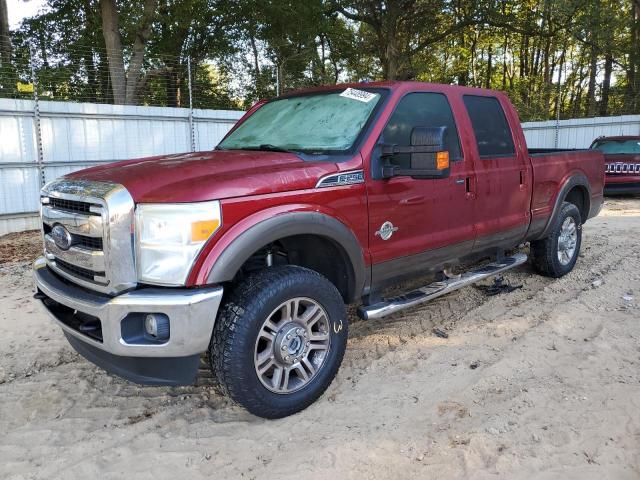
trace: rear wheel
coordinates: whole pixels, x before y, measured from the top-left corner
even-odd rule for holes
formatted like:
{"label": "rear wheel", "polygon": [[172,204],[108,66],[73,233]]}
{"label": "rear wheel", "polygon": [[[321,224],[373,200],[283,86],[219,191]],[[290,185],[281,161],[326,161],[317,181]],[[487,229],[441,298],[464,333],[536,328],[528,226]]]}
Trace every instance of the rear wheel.
{"label": "rear wheel", "polygon": [[555,278],[562,277],[571,271],[574,267],[578,257],[581,245],[582,228],[580,210],[572,203],[564,202],[558,215],[555,220],[548,237],[531,243],[531,251],[533,258],[533,265],[539,273]]}
{"label": "rear wheel", "polygon": [[342,298],[336,288],[326,278],[311,270],[294,266],[268,268],[251,276],[234,290],[223,307],[216,322],[209,352],[211,366],[221,386],[230,397],[253,414],[267,418],[280,418],[298,412],[313,403],[327,388],[337,372],[345,351],[348,332],[347,317]]}

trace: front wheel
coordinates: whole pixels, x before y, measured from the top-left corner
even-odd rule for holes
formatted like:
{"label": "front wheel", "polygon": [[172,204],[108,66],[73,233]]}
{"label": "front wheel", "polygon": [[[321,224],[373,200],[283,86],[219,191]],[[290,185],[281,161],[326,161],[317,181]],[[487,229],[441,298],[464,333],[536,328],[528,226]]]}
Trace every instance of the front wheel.
{"label": "front wheel", "polygon": [[531,251],[533,258],[533,265],[539,273],[555,278],[562,277],[571,271],[574,267],[578,257],[581,245],[582,228],[580,211],[573,203],[563,202],[559,214],[555,220],[548,237],[531,243]]}
{"label": "front wheel", "polygon": [[321,396],[336,375],[345,351],[348,332],[347,316],[342,298],[336,288],[326,278],[311,270],[294,265],[267,269],[253,275],[236,287],[224,305],[216,322],[209,352],[211,367],[225,393],[253,414],[266,418],[282,418],[304,409]]}

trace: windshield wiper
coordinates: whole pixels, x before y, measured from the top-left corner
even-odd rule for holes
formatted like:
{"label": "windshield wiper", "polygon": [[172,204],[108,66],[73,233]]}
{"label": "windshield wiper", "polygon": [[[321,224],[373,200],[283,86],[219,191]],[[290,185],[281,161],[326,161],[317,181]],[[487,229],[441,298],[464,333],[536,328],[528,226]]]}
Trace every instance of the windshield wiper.
{"label": "windshield wiper", "polygon": [[296,154],[300,152],[282,147],[277,146],[270,144],[262,144],[258,146],[241,147],[239,150],[249,150],[266,151],[277,152],[292,153]]}

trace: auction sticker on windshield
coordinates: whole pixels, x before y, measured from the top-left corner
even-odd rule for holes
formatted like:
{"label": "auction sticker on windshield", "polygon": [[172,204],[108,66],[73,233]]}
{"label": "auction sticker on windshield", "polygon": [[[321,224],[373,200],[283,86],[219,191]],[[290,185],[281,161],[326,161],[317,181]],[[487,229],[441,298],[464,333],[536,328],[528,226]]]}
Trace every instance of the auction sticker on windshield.
{"label": "auction sticker on windshield", "polygon": [[349,98],[355,100],[361,101],[362,102],[367,103],[375,98],[376,94],[361,90],[351,88],[347,88],[347,89],[339,95],[342,97]]}

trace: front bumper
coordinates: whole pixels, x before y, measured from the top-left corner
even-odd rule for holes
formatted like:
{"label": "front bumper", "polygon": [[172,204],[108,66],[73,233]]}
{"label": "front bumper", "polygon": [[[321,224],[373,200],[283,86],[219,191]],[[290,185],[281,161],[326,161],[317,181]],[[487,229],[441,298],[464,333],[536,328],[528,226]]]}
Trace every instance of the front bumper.
{"label": "front bumper", "polygon": [[619,182],[613,183],[609,181],[605,183],[604,192],[605,195],[623,195],[640,194],[640,181],[632,182]]}
{"label": "front bumper", "polygon": [[[223,292],[223,287],[195,289],[149,288],[136,290],[113,297],[86,290],[58,276],[48,268],[44,259],[40,258],[34,264],[34,274],[36,286],[44,307],[62,329],[73,347],[84,357],[108,371],[136,383],[155,385],[183,385],[193,383],[197,370],[200,355],[208,347]],[[137,333],[136,328],[142,332],[144,317],[148,313],[166,314],[170,323],[169,339],[162,344]]]}

